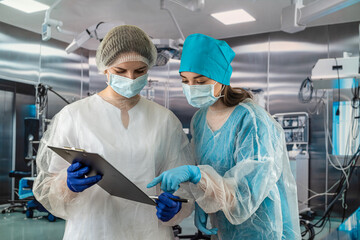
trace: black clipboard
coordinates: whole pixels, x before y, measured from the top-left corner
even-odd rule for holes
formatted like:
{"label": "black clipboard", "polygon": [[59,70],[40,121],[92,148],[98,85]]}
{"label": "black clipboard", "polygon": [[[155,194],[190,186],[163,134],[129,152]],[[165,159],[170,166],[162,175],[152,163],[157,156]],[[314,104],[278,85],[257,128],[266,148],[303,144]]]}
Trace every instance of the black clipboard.
{"label": "black clipboard", "polygon": [[54,152],[71,164],[72,164],[75,159],[80,162],[85,164],[91,167],[91,171],[86,176],[93,176],[99,174],[103,175],[103,178],[97,184],[107,192],[111,195],[122,198],[138,202],[151,205],[156,206],[156,202],[152,199],[132,182],[109,163],[106,160],[96,153],[91,153],[81,149],[71,148],[66,147],[62,148],[47,146]]}

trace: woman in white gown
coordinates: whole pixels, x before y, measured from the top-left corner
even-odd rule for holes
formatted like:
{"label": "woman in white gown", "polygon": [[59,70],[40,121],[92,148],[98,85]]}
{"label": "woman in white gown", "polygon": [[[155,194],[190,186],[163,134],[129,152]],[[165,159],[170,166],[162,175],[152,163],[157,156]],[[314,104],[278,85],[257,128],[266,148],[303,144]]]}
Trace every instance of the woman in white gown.
{"label": "woman in white gown", "polygon": [[[69,146],[100,154],[104,158],[133,182],[148,195],[160,195],[160,189],[147,189],[146,184],[165,170],[187,164],[194,164],[188,140],[182,129],[181,123],[172,112],[157,104],[139,96],[139,92],[147,83],[147,70],[154,65],[156,58],[156,49],[147,35],[140,29],[134,26],[119,26],[111,30],[105,37],[97,50],[96,61],[99,70],[107,75],[108,87],[99,93],[66,106],[56,115],[41,141],[37,159],[38,174],[33,189],[36,199],[53,214],[66,220],[64,239],[171,239],[173,235],[171,226],[177,224],[193,211],[193,202],[182,204],[171,202],[167,195],[162,195],[162,199],[166,198],[165,209],[156,213],[156,207],[116,197],[110,195],[95,183],[102,180],[100,176],[86,178],[85,174],[89,171],[88,167],[77,163],[70,165],[46,146],[60,147]],[[185,191],[177,191],[176,196],[188,197]]]}

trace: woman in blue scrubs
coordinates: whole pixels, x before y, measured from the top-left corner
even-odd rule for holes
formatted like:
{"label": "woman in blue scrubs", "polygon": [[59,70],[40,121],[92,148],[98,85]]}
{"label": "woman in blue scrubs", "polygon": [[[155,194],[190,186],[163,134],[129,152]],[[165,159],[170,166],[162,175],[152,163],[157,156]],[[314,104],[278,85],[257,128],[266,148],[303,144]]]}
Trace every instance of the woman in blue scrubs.
{"label": "woman in blue scrubs", "polygon": [[[226,42],[214,39],[208,36],[200,34],[193,34],[188,37],[184,44],[180,68],[184,93],[190,105],[200,108],[194,115],[191,124],[192,143],[194,144],[197,160],[197,166],[183,166],[166,171],[152,181],[147,187],[153,187],[160,182],[163,190],[171,193],[177,190],[182,182],[190,182],[191,193],[196,201],[195,218],[195,224],[197,228],[206,234],[212,235],[212,239],[301,239],[300,234],[296,189],[296,184],[290,168],[283,131],[280,125],[261,107],[252,100],[249,93],[241,89],[235,89],[230,86],[230,79],[232,72],[231,62],[236,55]],[[208,215],[212,224],[213,229],[206,229]]]}

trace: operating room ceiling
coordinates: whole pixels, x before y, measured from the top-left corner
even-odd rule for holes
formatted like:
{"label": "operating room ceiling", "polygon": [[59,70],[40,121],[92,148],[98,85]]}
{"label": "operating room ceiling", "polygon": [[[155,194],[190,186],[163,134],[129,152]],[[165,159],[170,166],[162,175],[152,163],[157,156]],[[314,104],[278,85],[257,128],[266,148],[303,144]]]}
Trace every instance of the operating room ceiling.
{"label": "operating room ceiling", "polygon": [[[167,7],[172,10],[185,36],[194,33],[201,33],[209,35],[215,38],[224,38],[262,33],[267,32],[280,31],[281,13],[282,9],[290,4],[292,0],[205,0],[205,8],[200,12],[192,12],[174,3],[165,0]],[[101,1],[97,0],[63,0],[60,4],[53,9],[50,18],[63,21],[63,29],[80,33],[90,26],[101,21],[121,21],[127,24],[136,25],[140,27],[151,36],[155,38],[171,38],[175,39],[180,37],[176,28],[168,13],[164,10],[160,10],[160,0],[105,0]],[[45,11],[29,14],[24,13],[1,4],[0,5],[0,21],[37,33],[41,33],[41,25],[44,19]],[[349,7],[327,16],[323,17],[308,25],[308,27],[315,26],[356,21],[360,21],[360,2]],[[240,8],[244,9],[257,19],[253,22],[230,25],[224,25],[209,15],[212,13],[236,9]],[[73,37],[59,33],[54,27],[52,37],[53,38],[70,43]],[[89,49],[96,49],[98,42],[94,39],[88,42],[83,46]],[[51,0],[37,0],[50,6],[55,1]],[[304,0],[304,5],[314,0]]]}

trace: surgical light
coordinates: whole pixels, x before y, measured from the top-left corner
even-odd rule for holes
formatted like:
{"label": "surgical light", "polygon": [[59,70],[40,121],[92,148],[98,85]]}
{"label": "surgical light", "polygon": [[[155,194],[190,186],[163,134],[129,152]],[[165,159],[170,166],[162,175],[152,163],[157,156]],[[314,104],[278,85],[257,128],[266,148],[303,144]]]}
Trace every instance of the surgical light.
{"label": "surgical light", "polygon": [[32,13],[40,11],[46,10],[50,7],[42,3],[36,2],[38,1],[28,0],[2,0],[4,1],[0,1],[0,3],[5,5],[16,9],[22,11],[26,13]]}
{"label": "surgical light", "polygon": [[256,19],[244,10],[242,9],[236,9],[238,10],[234,10],[216,13],[211,14],[211,16],[226,25],[229,25],[239,23],[249,22],[256,21]]}

